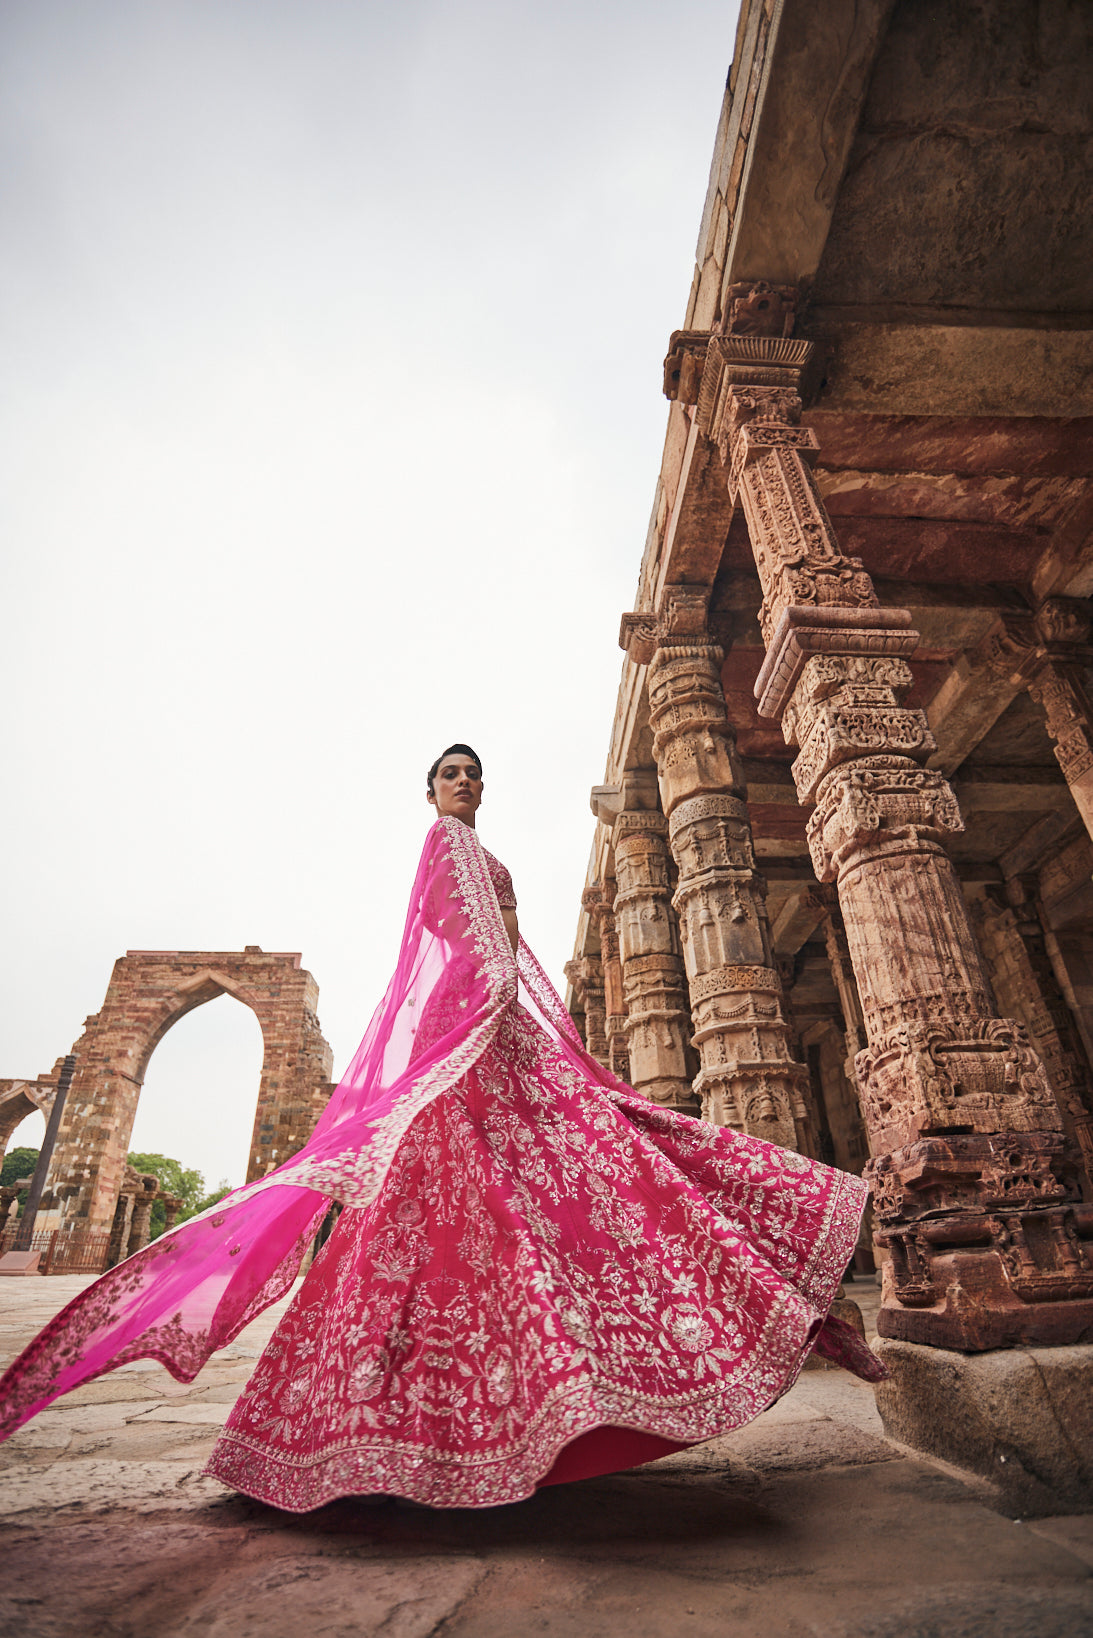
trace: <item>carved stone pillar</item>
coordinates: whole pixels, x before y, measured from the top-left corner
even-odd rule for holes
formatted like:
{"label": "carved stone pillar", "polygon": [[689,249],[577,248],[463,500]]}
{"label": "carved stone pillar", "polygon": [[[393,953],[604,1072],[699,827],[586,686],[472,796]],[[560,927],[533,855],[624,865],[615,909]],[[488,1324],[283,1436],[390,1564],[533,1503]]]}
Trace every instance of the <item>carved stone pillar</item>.
{"label": "carved stone pillar", "polygon": [[688,1060],[691,1025],[677,920],[672,908],[666,820],[659,812],[623,811],[614,820],[612,836],[618,885],[615,906],[619,933],[626,1001],[630,1083],[651,1100],[695,1114],[699,1105],[693,1092]]}
{"label": "carved stone pillar", "polygon": [[1093,1229],[1068,1166],[1059,1112],[1041,1062],[1020,1023],[995,1016],[959,884],[942,842],[963,825],[948,781],[920,766],[936,747],[923,713],[901,705],[912,678],[906,660],[918,642],[906,610],[882,609],[860,561],[842,555],[812,476],[816,436],[799,425],[798,379],[812,345],[782,337],[716,335],[710,338],[699,396],[699,422],[727,458],[730,489],[743,505],[763,592],[761,624],[768,651],[756,688],[761,714],[781,720],[787,742],[800,747],[793,769],[800,800],[817,806],[807,828],[814,866],[821,881],[836,882],[868,1040],[855,1065],[874,1158],[870,1165],[879,1228],[892,1253],[895,1282],[887,1286],[877,1329],[887,1337],[967,1350],[1077,1340],[1093,1327],[1093,1270],[1078,1241]]}
{"label": "carved stone pillar", "polygon": [[590,1055],[603,1065],[609,1068],[606,1029],[605,996],[601,961],[599,956],[586,956],[567,963],[564,970],[567,978],[582,998],[585,1012],[585,1044]]}
{"label": "carved stone pillar", "polygon": [[1044,712],[1045,725],[1054,742],[1055,754],[1088,833],[1093,837],[1093,720],[1088,681],[1093,665],[1093,648],[1090,644],[1091,614],[1089,601],[1069,598],[1047,598],[1035,615],[1007,613],[983,646],[986,668],[1005,689],[1026,688]]}
{"label": "carved stone pillar", "polygon": [[627,1017],[615,906],[616,896],[616,882],[612,877],[584,891],[581,901],[598,928],[600,943],[600,956],[604,987],[606,1064],[617,1077],[629,1083]]}
{"label": "carved stone pillar", "polygon": [[106,1267],[112,1267],[125,1258],[129,1254],[128,1250],[134,1209],[134,1195],[130,1192],[124,1192],[118,1197],[110,1233],[106,1263]]}
{"label": "carved stone pillar", "polygon": [[150,1223],[154,1200],[154,1195],[137,1195],[134,1201],[131,1224],[126,1255],[130,1256],[142,1249],[149,1243]]}
{"label": "carved stone pillar", "polygon": [[694,1085],[705,1118],[792,1148],[805,1108],[803,1094],[808,1072],[792,1058],[782,1004],[781,986],[772,955],[763,882],[756,868],[742,776],[719,677],[724,653],[708,636],[705,592],[696,588],[668,587],[658,621],[637,615],[624,620],[625,639],[649,655],[648,692],[661,797],[679,877],[673,903],[679,916],[694,1031],[701,1067]]}
{"label": "carved stone pillar", "polygon": [[856,984],[845,927],[838,907],[837,896],[833,887],[822,887],[817,890],[824,896],[825,911],[824,930],[828,958],[843,1017],[845,1050],[844,1074],[852,1085],[857,1088],[855,1063],[858,1054],[866,1045],[866,1035],[862,1007]]}
{"label": "carved stone pillar", "polygon": [[1022,1021],[1042,1055],[1065,1127],[1080,1151],[1088,1180],[1093,1178],[1093,1079],[1068,1006],[1059,989],[1035,903],[1024,883],[1015,879],[1007,884],[1007,905],[988,897],[975,905],[975,917],[981,944],[990,961],[995,990],[1000,1005]]}
{"label": "carved stone pillar", "polygon": [[1036,630],[1042,644],[1039,662],[1028,685],[1030,694],[1043,707],[1047,729],[1055,743],[1055,754],[1088,831],[1093,835],[1093,721],[1086,679],[1092,654],[1088,646],[1090,619],[1088,605],[1077,600],[1057,598],[1044,602],[1036,617]]}
{"label": "carved stone pillar", "polygon": [[793,1146],[798,1152],[815,1159],[822,1159],[821,1118],[822,1090],[817,1084],[809,1062],[800,1024],[795,1011],[793,994],[797,976],[797,960],[795,955],[774,957],[782,992],[782,1009],[786,1027],[787,1044],[795,1062],[801,1064],[804,1072],[801,1079],[801,1098],[795,1110],[795,1138]]}

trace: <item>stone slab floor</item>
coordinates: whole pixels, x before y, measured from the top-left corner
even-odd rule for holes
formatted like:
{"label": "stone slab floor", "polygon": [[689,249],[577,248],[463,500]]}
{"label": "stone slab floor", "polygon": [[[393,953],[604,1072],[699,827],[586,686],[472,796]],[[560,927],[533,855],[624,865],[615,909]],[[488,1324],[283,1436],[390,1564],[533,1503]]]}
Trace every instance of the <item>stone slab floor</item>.
{"label": "stone slab floor", "polygon": [[[0,1448],[0,1631],[17,1638],[345,1638],[372,1634],[388,1638],[688,1638],[796,1634],[833,1638],[1088,1638],[1093,1629],[1093,1515],[1016,1521],[993,1510],[985,1489],[885,1441],[869,1388],[839,1371],[810,1370],[778,1405],[743,1431],[630,1473],[546,1490],[523,1504],[478,1512],[445,1512],[345,1501],[301,1518],[279,1514],[199,1476],[212,1440],[285,1304],[263,1315],[186,1390],[152,1361],[133,1364],[65,1397]],[[84,1278],[0,1279],[0,1355],[5,1363],[86,1282]],[[858,1284],[852,1292],[867,1310],[875,1307],[875,1290]]]}

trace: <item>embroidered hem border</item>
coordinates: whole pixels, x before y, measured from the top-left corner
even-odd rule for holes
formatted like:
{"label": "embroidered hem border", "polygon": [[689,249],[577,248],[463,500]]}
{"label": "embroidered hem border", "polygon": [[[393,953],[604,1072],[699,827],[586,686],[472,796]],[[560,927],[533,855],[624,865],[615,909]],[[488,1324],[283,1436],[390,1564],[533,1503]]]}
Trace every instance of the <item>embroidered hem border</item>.
{"label": "embroidered hem border", "polygon": [[[249,1496],[289,1512],[307,1512],[349,1495],[393,1494],[434,1507],[485,1507],[525,1500],[549,1472],[563,1449],[582,1435],[607,1426],[650,1434],[678,1444],[696,1444],[736,1430],[770,1407],[793,1386],[814,1343],[853,1249],[868,1190],[859,1178],[843,1175],[810,1267],[819,1299],[815,1304],[791,1292],[775,1308],[747,1363],[736,1375],[686,1397],[658,1399],[599,1377],[565,1385],[547,1396],[521,1440],[500,1452],[464,1454],[371,1437],[327,1449],[301,1462],[287,1460],[225,1429],[203,1473]],[[755,1378],[772,1372],[781,1384],[772,1392],[760,1390]]]}

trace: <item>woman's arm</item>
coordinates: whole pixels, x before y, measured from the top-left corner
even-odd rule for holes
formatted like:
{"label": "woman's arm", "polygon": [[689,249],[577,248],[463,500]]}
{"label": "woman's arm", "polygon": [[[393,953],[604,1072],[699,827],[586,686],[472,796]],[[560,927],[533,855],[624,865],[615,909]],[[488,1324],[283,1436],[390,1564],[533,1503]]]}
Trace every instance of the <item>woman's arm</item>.
{"label": "woman's arm", "polygon": [[520,937],[517,912],[515,908],[501,907],[501,913],[507,934],[515,956],[518,951]]}

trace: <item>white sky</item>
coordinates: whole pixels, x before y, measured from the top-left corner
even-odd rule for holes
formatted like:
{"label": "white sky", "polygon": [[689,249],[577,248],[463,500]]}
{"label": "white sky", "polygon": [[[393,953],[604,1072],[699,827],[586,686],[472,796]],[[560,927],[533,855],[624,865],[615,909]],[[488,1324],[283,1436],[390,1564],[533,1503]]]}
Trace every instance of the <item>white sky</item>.
{"label": "white sky", "polygon": [[[423,769],[451,739],[469,739],[485,760],[480,836],[514,871],[524,930],[557,983],[572,944],[593,825],[587,792],[602,776],[620,665],[618,615],[631,606],[666,421],[659,371],[668,336],[682,321],[737,8],[730,0],[564,0],[6,0],[0,12],[0,508],[4,553],[5,885],[0,1075],[34,1075],[49,1068],[101,1004],[114,960],[128,948],[299,950],[320,985],[320,1018],[341,1072],[387,979],[424,830]],[[132,1144],[241,1182],[261,1064],[258,1023],[224,997],[177,1024],[152,1058]],[[13,1140],[38,1144],[43,1122],[35,1115]]]}

